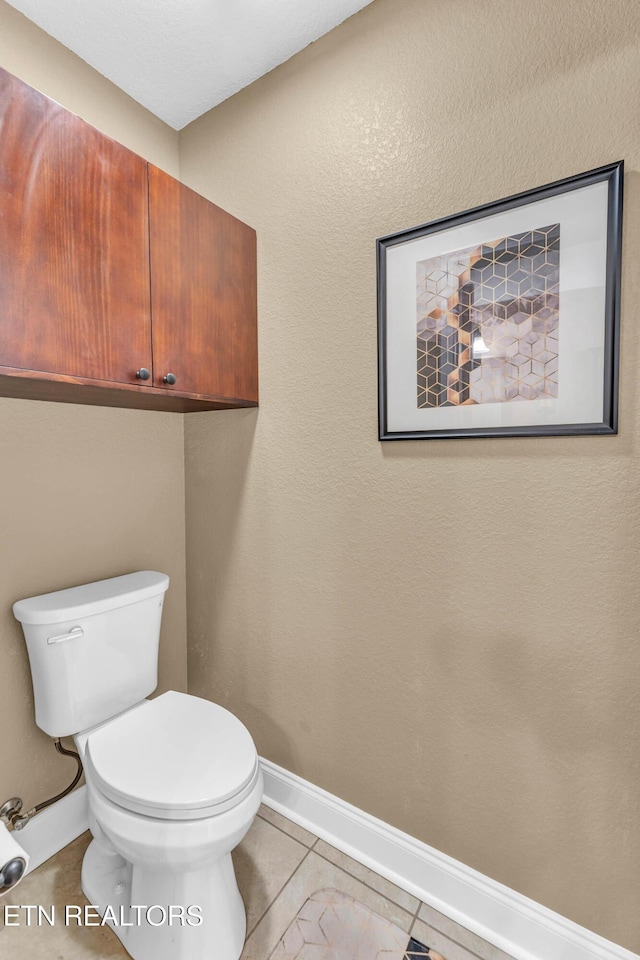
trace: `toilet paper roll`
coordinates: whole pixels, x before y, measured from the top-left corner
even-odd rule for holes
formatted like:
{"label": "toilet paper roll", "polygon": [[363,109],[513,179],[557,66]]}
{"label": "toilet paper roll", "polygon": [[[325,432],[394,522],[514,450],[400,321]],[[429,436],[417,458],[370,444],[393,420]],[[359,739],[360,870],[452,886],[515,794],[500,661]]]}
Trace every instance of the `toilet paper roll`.
{"label": "toilet paper roll", "polygon": [[4,823],[0,822],[0,896],[8,892],[21,880],[25,873],[29,862],[29,856],[14,839]]}

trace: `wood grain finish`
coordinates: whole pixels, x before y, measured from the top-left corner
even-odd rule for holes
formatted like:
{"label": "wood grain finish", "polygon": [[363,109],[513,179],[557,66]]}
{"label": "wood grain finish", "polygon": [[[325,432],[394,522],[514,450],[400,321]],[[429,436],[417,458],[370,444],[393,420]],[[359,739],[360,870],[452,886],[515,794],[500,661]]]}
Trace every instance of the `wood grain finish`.
{"label": "wood grain finish", "polygon": [[[256,232],[0,68],[0,396],[182,411],[253,406],[257,405]],[[145,366],[153,373],[147,381],[136,380],[136,371]]]}
{"label": "wood grain finish", "polygon": [[134,382],[136,369],[152,364],[148,275],[148,232],[146,162],[4,70],[0,70],[0,363],[6,366],[107,381]]}
{"label": "wood grain finish", "polygon": [[[256,308],[256,242],[255,231],[149,163],[149,197],[152,327],[154,366],[154,385],[167,389],[231,398],[256,404],[258,399]],[[170,372],[176,376],[175,387],[165,386],[163,376]]]}
{"label": "wood grain finish", "polygon": [[0,396],[14,398],[152,410],[183,413],[200,411],[256,407],[258,403],[240,399],[190,394],[174,390],[159,389],[143,386],[136,383],[118,384],[84,378],[75,378],[52,374],[43,375],[40,371],[21,370],[0,366]]}

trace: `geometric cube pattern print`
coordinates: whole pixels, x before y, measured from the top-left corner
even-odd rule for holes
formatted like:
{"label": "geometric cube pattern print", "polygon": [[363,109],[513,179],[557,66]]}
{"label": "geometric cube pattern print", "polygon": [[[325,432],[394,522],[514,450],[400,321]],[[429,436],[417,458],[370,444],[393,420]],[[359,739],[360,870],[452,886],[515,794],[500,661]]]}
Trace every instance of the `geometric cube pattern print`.
{"label": "geometric cube pattern print", "polygon": [[558,397],[560,225],[558,223],[417,262],[417,407],[424,408],[516,401]]}
{"label": "geometric cube pattern print", "polygon": [[442,956],[411,937],[393,922],[382,917],[352,898],[332,888],[326,888],[315,893],[306,901],[273,951],[269,960],[445,960]]}

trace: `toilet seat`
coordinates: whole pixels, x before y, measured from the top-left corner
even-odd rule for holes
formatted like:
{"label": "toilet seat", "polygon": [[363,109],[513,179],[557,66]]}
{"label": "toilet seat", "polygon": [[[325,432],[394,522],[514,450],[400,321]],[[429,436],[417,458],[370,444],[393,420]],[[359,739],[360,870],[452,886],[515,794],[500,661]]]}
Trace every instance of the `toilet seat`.
{"label": "toilet seat", "polygon": [[214,816],[236,806],[249,794],[256,784],[260,772],[256,748],[248,731],[236,717],[221,706],[197,697],[170,691],[153,700],[146,701],[90,733],[86,742],[85,765],[90,786],[124,809],[150,817],[167,820],[192,820]]}

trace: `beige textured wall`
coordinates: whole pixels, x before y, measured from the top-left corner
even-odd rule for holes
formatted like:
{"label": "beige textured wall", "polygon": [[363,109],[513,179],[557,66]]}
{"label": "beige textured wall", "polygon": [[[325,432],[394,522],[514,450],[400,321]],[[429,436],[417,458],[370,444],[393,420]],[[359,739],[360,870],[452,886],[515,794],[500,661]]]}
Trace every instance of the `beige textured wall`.
{"label": "beige textured wall", "polygon": [[[262,755],[627,948],[640,951],[640,810],[639,483],[640,398],[638,392],[640,7],[635,0],[483,0],[375,0],[366,10],[181,133],[181,178],[258,229],[261,409],[185,418],[190,691],[220,700],[248,723]],[[627,164],[620,432],[617,437],[377,442],[375,237],[620,159]]]}
{"label": "beige textured wall", "polygon": [[[160,569],[170,575],[161,642],[160,689],[185,688],[186,674],[183,417],[171,414],[5,399],[0,399],[0,694],[3,734],[0,740],[0,802],[17,793],[29,807],[66,787],[74,772],[74,764],[58,757],[49,738],[35,727],[30,676],[22,630],[11,614],[12,602],[26,596],[144,568]],[[178,167],[178,136],[10,7],[0,1],[0,64],[126,145],[176,175]]]}

